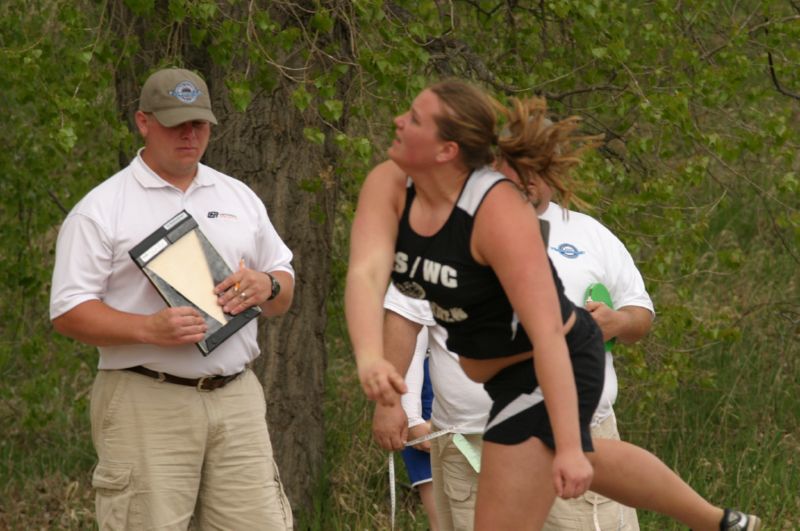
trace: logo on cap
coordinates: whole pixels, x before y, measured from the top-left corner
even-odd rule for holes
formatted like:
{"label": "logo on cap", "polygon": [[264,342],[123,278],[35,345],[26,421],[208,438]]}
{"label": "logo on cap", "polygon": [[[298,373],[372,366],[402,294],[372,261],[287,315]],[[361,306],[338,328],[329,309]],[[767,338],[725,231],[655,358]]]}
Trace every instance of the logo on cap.
{"label": "logo on cap", "polygon": [[195,102],[202,93],[191,81],[181,81],[169,94],[184,103],[190,104]]}

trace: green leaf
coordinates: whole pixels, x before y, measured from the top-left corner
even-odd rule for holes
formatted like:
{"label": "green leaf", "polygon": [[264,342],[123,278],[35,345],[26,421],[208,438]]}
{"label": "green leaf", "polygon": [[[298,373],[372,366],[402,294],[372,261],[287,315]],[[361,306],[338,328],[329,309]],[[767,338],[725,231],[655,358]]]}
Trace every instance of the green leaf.
{"label": "green leaf", "polygon": [[189,28],[190,37],[192,44],[196,47],[200,47],[205,40],[208,34],[208,30],[206,28],[202,28],[195,26]]}
{"label": "green leaf", "polygon": [[371,158],[372,152],[372,143],[366,138],[362,137],[355,141],[355,149],[357,154],[363,161],[367,161]]}
{"label": "green leaf", "polygon": [[428,37],[427,32],[425,25],[418,23],[414,23],[408,26],[408,30],[411,35],[422,41],[427,40]]}
{"label": "green leaf", "polygon": [[66,126],[59,129],[56,138],[59,145],[64,151],[69,152],[73,149],[77,142],[77,136],[73,127],[71,126]]}
{"label": "green leaf", "polygon": [[320,112],[325,119],[332,121],[336,121],[340,119],[342,115],[343,109],[343,102],[339,100],[325,100],[320,108]]}
{"label": "green leaf", "polygon": [[300,111],[305,111],[309,106],[312,100],[312,95],[301,85],[294,91],[292,93],[291,97],[294,104]]}
{"label": "green leaf", "polygon": [[318,128],[312,127],[307,127],[303,129],[304,137],[312,143],[320,145],[324,143],[325,139],[325,135]]}
{"label": "green leaf", "polygon": [[182,22],[187,16],[187,11],[185,3],[185,0],[170,0],[168,8],[171,20],[175,22]]}
{"label": "green leaf", "polygon": [[212,19],[216,15],[217,9],[217,5],[213,2],[201,2],[196,6],[195,11],[195,15],[201,20],[208,20]]}
{"label": "green leaf", "polygon": [[321,33],[327,34],[331,32],[334,24],[334,20],[329,11],[325,9],[318,9],[312,17],[311,20],[311,27]]}
{"label": "green leaf", "polygon": [[289,27],[278,33],[276,37],[276,42],[285,50],[291,50],[297,41],[302,35],[302,33],[299,28],[294,27]]}
{"label": "green leaf", "polygon": [[271,19],[268,12],[264,11],[259,11],[255,16],[255,22],[260,31],[267,33],[271,33],[275,30],[277,26]]}
{"label": "green leaf", "polygon": [[243,80],[238,81],[231,81],[225,82],[229,90],[229,96],[234,107],[239,112],[244,112],[247,108],[252,100],[253,96],[249,83]]}

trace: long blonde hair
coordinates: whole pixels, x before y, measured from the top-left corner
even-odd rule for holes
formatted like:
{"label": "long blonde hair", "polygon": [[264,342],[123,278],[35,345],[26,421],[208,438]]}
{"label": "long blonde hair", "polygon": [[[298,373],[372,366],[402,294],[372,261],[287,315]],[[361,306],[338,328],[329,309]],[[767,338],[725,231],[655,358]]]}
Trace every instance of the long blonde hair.
{"label": "long blonde hair", "polygon": [[[517,172],[525,190],[538,174],[551,187],[562,205],[567,207],[572,199],[579,205],[584,203],[572,193],[571,169],[578,164],[582,153],[600,144],[603,135],[583,135],[578,133],[579,117],[571,116],[557,122],[548,119],[546,100],[538,96],[524,99],[512,98],[510,107],[504,106],[477,87],[458,79],[448,79],[431,85],[429,89],[442,101],[444,112],[434,118],[441,139],[458,143],[461,161],[471,170],[495,163],[505,161]],[[498,113],[506,123],[501,133],[497,135]]]}
{"label": "long blonde hair", "polygon": [[498,109],[505,117],[507,122],[498,139],[498,158],[506,162],[517,172],[525,190],[537,175],[553,190],[561,204],[566,208],[572,200],[579,205],[584,203],[573,193],[572,168],[580,163],[581,157],[584,152],[600,145],[603,135],[583,135],[578,133],[580,117],[572,116],[554,122],[548,118],[546,99],[539,97],[531,97],[525,99],[511,98],[511,107],[504,107],[498,104]]}
{"label": "long blonde hair", "polygon": [[448,79],[430,86],[429,88],[443,104],[443,113],[434,117],[439,136],[443,140],[457,142],[461,160],[470,171],[492,163],[495,158],[493,147],[496,142],[495,132],[497,119],[493,100],[478,88],[458,79]]}

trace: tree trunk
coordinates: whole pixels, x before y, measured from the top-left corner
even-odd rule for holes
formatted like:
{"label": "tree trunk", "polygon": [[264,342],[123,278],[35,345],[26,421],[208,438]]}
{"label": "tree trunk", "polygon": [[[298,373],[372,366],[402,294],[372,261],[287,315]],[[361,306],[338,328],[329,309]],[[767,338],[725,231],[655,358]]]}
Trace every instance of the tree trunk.
{"label": "tree trunk", "polygon": [[[212,138],[204,160],[206,164],[247,183],[265,203],[272,222],[293,253],[296,276],[294,303],[286,316],[260,321],[259,340],[262,353],[254,367],[265,389],[268,424],[280,473],[295,512],[311,507],[313,485],[321,473],[324,455],[323,403],[326,362],[325,336],[326,320],[326,297],[329,291],[330,256],[337,186],[332,171],[334,155],[323,147],[309,142],[304,138],[303,129],[314,123],[295,108],[290,97],[291,86],[280,83],[271,93],[257,92],[245,113],[238,113],[232,108],[225,83],[235,68],[215,66],[206,47],[192,47],[186,28],[173,27],[154,33],[154,23],[166,10],[166,2],[157,2],[154,15],[146,17],[132,15],[123,0],[117,0],[109,7],[112,30],[124,47],[134,38],[138,40],[138,49],[117,66],[117,96],[121,112],[132,126],[141,85],[149,73],[167,61],[200,72],[207,82],[219,124],[212,129]],[[121,164],[128,164],[131,153],[120,154]],[[317,187],[300,186],[301,182],[319,182]]]}
{"label": "tree trunk", "polygon": [[[266,204],[270,217],[278,232],[293,252],[296,279],[294,303],[287,315],[260,322],[260,343],[262,352],[255,369],[264,386],[268,408],[268,422],[278,465],[294,509],[310,507],[312,486],[322,468],[324,440],[322,403],[324,398],[326,297],[329,290],[330,258],[335,196],[335,186],[321,186],[318,192],[308,192],[298,185],[303,180],[326,179],[330,166],[321,147],[309,143],[303,136],[303,127],[307,125],[293,106],[285,89],[279,89],[270,95],[264,95],[253,101],[245,114],[235,113],[228,108],[220,113],[225,118],[207,154],[209,164],[248,183]],[[217,92],[222,86],[222,72],[212,72]],[[225,104],[215,98],[215,109],[225,109]],[[317,222],[319,211],[325,216]]]}

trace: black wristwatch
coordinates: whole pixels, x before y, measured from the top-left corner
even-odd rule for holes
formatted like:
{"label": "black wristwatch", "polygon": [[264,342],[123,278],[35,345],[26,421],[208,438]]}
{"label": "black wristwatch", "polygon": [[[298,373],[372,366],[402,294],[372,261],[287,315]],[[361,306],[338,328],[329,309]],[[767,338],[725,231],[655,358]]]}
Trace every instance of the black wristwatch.
{"label": "black wristwatch", "polygon": [[277,279],[271,274],[269,272],[265,272],[271,281],[271,291],[270,296],[265,301],[270,301],[274,299],[280,294],[281,286]]}

